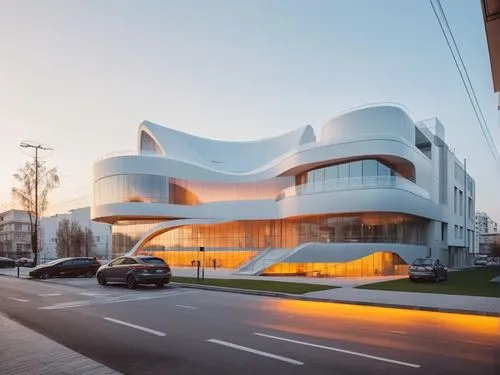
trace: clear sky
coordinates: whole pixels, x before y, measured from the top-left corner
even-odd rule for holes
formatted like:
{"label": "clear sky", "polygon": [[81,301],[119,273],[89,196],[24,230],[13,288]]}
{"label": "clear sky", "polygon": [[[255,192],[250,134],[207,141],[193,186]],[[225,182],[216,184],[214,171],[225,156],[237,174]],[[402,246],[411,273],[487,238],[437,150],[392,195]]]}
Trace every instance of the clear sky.
{"label": "clear sky", "polygon": [[[477,209],[484,210],[500,221],[498,193],[500,173],[489,152],[429,2],[402,0],[247,0],[181,0],[175,1],[79,0],[0,0],[0,203],[9,204],[14,170],[28,158],[17,146],[24,139],[39,141],[57,149],[46,161],[60,170],[61,186],[51,197],[51,213],[90,203],[92,164],[101,155],[115,151],[136,149],[138,123],[147,120],[206,137],[228,140],[258,139],[279,134],[310,123],[318,133],[322,124],[339,112],[360,104],[389,101],[404,104],[416,120],[437,116],[446,126],[446,140],[460,158],[467,158],[468,169],[477,182]],[[441,0],[495,140],[499,145],[499,114],[496,110],[497,99],[494,94],[479,0]]]}

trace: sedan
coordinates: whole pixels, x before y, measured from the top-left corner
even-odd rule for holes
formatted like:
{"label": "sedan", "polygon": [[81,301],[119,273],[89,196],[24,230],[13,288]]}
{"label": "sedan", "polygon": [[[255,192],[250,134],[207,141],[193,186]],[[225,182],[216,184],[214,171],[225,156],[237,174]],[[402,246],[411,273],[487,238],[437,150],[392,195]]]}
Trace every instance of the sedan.
{"label": "sedan", "polygon": [[64,258],[55,260],[48,263],[37,266],[29,273],[30,277],[35,278],[67,277],[76,277],[80,276],[93,277],[100,266],[100,263],[95,258],[79,257],[77,258]]}
{"label": "sedan", "polygon": [[0,268],[14,268],[15,266],[15,261],[12,259],[4,257],[0,257]]}
{"label": "sedan", "polygon": [[115,259],[108,264],[101,266],[97,272],[97,280],[100,285],[105,285],[109,282],[114,282],[125,283],[129,289],[133,289],[139,284],[155,284],[159,289],[170,282],[171,276],[171,269],[161,258],[150,256],[134,256],[130,257],[124,256]]}

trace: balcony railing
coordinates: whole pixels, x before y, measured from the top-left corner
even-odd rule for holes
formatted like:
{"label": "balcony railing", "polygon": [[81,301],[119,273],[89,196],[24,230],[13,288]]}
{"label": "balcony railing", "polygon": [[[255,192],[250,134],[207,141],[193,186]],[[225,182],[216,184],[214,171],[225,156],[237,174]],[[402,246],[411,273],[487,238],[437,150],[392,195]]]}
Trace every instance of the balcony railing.
{"label": "balcony railing", "polygon": [[305,195],[319,194],[324,193],[340,191],[364,189],[396,189],[408,191],[424,198],[430,199],[429,192],[412,182],[402,177],[394,176],[371,176],[367,177],[353,177],[327,180],[322,182],[311,182],[306,184],[289,187],[281,191],[276,200],[281,200],[287,198]]}

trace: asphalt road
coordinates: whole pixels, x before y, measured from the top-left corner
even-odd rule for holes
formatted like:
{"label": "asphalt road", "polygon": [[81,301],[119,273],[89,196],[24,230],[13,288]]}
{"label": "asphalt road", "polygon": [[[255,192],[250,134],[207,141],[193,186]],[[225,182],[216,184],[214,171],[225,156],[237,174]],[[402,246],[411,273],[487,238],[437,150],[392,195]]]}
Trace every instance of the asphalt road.
{"label": "asphalt road", "polygon": [[122,286],[100,286],[92,279],[23,280],[10,277],[0,277],[0,312],[74,350],[125,374],[180,374],[184,375],[231,374],[345,374],[500,374],[499,318],[495,318],[288,300],[237,294],[168,287],[164,289],[145,287],[129,290]]}

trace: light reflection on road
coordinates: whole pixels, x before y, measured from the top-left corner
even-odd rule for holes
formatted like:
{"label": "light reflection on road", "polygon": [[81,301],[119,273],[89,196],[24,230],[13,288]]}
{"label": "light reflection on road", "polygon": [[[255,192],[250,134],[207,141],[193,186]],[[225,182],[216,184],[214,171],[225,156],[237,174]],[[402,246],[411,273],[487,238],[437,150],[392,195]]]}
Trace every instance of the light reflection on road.
{"label": "light reflection on road", "polygon": [[500,333],[498,317],[491,317],[412,310],[353,305],[290,300],[277,300],[259,307],[268,311],[266,315],[272,319],[262,320],[253,320],[251,324],[263,329],[316,338],[342,342],[346,345],[361,344],[392,350],[401,350],[460,358],[467,360],[490,363],[494,362],[498,349]]}

